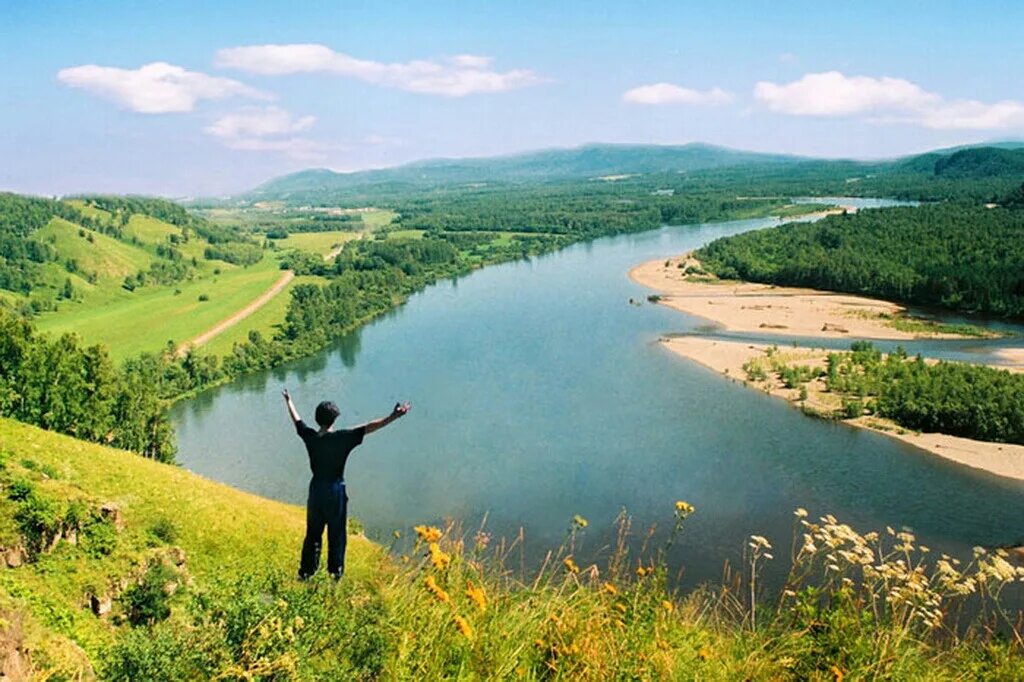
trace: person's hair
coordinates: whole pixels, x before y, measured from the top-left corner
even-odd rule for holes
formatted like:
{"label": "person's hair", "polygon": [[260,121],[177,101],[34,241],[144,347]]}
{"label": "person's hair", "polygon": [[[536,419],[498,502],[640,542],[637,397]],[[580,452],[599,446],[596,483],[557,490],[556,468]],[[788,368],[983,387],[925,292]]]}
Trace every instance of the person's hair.
{"label": "person's hair", "polygon": [[317,407],[315,413],[315,419],[318,425],[325,428],[330,427],[340,414],[340,410],[334,402],[328,401],[323,401]]}

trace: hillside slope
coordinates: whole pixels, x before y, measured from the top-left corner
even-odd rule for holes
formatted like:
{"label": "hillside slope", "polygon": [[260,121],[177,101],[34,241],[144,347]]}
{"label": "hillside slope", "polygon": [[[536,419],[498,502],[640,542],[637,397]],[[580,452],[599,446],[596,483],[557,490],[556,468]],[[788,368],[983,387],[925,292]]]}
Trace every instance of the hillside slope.
{"label": "hillside slope", "polygon": [[[134,454],[81,441],[0,418],[0,479],[4,496],[0,506],[0,554],[9,568],[0,568],[0,611],[34,624],[36,632],[29,640],[29,658],[38,669],[90,667],[75,651],[80,647],[95,668],[107,650],[133,626],[126,622],[123,585],[136,579],[154,561],[168,557],[185,560],[178,568],[190,592],[210,590],[218,583],[261,575],[294,573],[304,528],[304,509],[272,501],[205,479],[178,467],[157,463]],[[356,580],[367,577],[375,547],[361,538],[350,538],[348,572]],[[295,458],[296,476],[307,475],[301,449],[281,455]],[[101,617],[94,613],[93,597],[110,610]],[[43,548],[34,545],[34,533],[24,531],[33,524]],[[104,527],[115,524],[122,529],[111,536]],[[0,654],[10,649],[9,642],[0,641]]]}
{"label": "hillside slope", "polygon": [[[712,589],[681,596],[668,588],[668,568],[655,557],[628,556],[621,548],[603,566],[577,566],[570,547],[588,523],[577,516],[567,541],[538,572],[525,575],[503,567],[511,549],[482,534],[463,537],[453,528],[416,527],[416,541],[393,560],[360,536],[350,534],[346,578],[338,585],[321,575],[308,584],[294,579],[296,552],[303,530],[303,510],[228,488],[179,469],[0,418],[0,631],[0,671],[12,678],[151,680],[234,679],[786,679],[836,680],[844,676],[907,679],[1021,679],[1017,645],[978,629],[970,639],[957,640],[936,621],[932,609],[957,614],[959,581],[981,576],[994,592],[1018,574],[998,555],[976,559],[978,566],[936,573],[949,584],[920,580],[931,572],[909,534],[886,541],[863,536],[827,517],[806,530],[823,549],[800,551],[798,573],[823,571],[825,553],[850,554],[866,550],[886,578],[866,576],[865,588],[855,594],[839,580],[857,564],[844,565],[823,591],[794,582],[792,597],[773,606],[765,600],[755,613],[744,598],[743,572],[737,573],[737,591]],[[695,509],[680,500],[673,507],[676,533]],[[754,563],[770,560],[768,540],[753,536]],[[910,600],[885,595],[912,591]],[[305,468],[296,452],[296,475]]]}

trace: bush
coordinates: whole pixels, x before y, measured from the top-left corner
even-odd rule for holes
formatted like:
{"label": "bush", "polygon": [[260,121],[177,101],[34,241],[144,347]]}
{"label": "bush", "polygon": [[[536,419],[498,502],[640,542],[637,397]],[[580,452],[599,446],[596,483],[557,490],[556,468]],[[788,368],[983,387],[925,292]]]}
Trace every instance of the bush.
{"label": "bush", "polygon": [[178,536],[178,531],[172,520],[167,517],[161,517],[150,527],[150,532],[155,538],[163,543],[168,544],[175,542]]}
{"label": "bush", "polygon": [[165,588],[170,583],[176,579],[175,571],[159,561],[150,565],[141,582],[132,586],[124,592],[121,598],[129,621],[134,626],[147,625],[164,620],[170,615],[170,596]]}

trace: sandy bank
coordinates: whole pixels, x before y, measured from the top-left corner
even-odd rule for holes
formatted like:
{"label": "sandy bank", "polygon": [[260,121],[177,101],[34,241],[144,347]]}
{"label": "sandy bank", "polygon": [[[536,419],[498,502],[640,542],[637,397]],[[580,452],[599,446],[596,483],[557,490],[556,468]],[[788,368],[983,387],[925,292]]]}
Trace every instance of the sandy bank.
{"label": "sandy bank", "polygon": [[685,267],[700,267],[698,262],[685,255],[681,257],[646,262],[633,268],[628,275],[636,282],[660,293],[662,303],[675,309],[707,319],[730,331],[771,333],[826,338],[855,338],[897,340],[909,340],[919,338],[958,338],[956,334],[928,331],[925,324],[918,324],[925,329],[909,331],[892,327],[894,318],[905,318],[906,308],[894,303],[852,295],[734,281],[711,279],[703,282],[683,275]]}
{"label": "sandy bank", "polygon": [[[751,387],[816,412],[829,414],[839,408],[842,399],[826,391],[822,380],[814,380],[806,384],[806,400],[800,401],[799,389],[786,389],[779,380],[773,378],[763,382],[750,382],[743,367],[746,363],[767,358],[768,345],[719,340],[702,337],[685,336],[662,339],[662,343],[673,352]],[[866,416],[845,422],[853,425],[874,430],[955,462],[1002,476],[1024,481],[1024,446],[978,441],[949,435],[908,431],[891,421],[875,417]],[[807,348],[779,348],[776,357],[786,362],[814,367],[825,367],[826,350]]]}

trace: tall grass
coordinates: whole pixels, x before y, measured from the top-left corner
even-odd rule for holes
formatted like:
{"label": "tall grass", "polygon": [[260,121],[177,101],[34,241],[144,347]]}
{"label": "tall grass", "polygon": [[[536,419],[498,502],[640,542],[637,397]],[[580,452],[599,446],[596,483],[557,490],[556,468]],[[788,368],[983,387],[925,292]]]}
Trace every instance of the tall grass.
{"label": "tall grass", "polygon": [[788,578],[782,590],[770,595],[760,587],[759,575],[766,562],[784,560],[766,537],[751,537],[742,570],[728,575],[722,584],[679,595],[670,584],[666,553],[694,509],[682,500],[675,505],[672,531],[664,545],[631,556],[629,518],[621,516],[617,543],[604,565],[581,564],[574,553],[588,522],[576,516],[562,546],[549,552],[539,568],[529,574],[509,567],[521,538],[499,543],[483,532],[464,533],[457,527],[418,526],[407,549],[381,550],[375,575],[366,582],[315,580],[308,584],[277,574],[228,580],[195,595],[186,612],[150,628],[136,629],[111,652],[107,676],[124,679],[285,679],[346,678],[427,679],[1023,679],[1021,621],[1001,607],[1000,594],[1010,584],[1024,580],[1024,569],[1011,565],[1005,553],[976,549],[972,561],[962,565],[953,557],[935,556],[906,532],[859,533],[828,515],[811,522],[803,509],[796,512]]}

